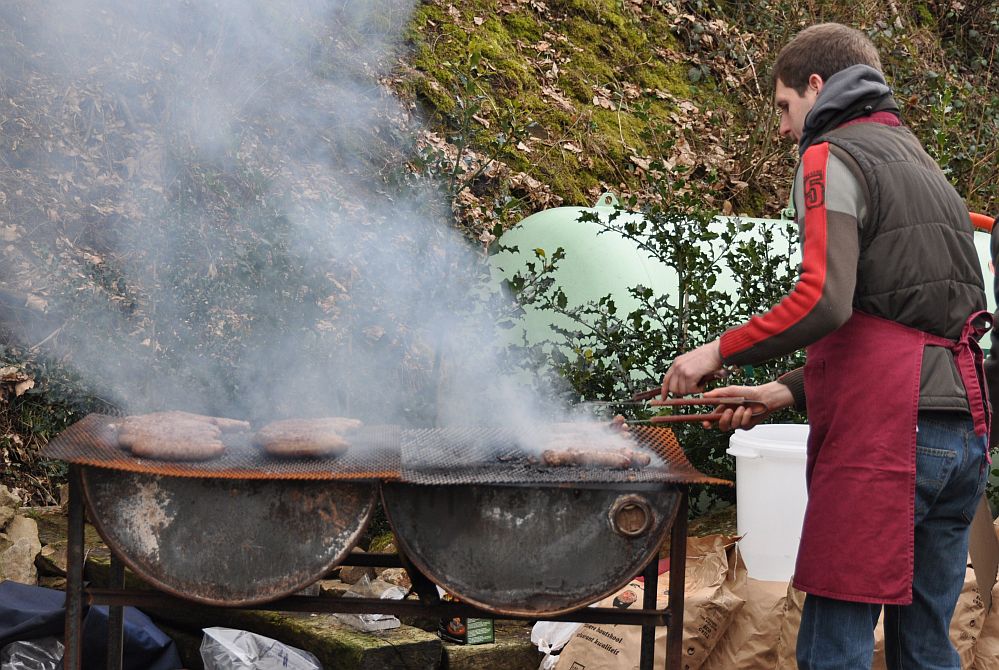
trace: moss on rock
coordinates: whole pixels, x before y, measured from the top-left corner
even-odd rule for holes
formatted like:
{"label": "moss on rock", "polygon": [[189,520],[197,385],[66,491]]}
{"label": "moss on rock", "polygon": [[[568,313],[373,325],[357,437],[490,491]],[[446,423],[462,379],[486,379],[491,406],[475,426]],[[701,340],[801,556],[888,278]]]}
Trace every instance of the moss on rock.
{"label": "moss on rock", "polygon": [[[607,0],[574,0],[562,2],[505,5],[497,13],[495,4],[472,0],[457,7],[433,2],[418,6],[409,33],[414,49],[410,87],[444,123],[453,123],[464,91],[461,77],[476,80],[477,92],[487,100],[482,117],[489,127],[475,130],[479,143],[488,144],[507,131],[504,118],[533,121],[532,135],[517,149],[508,149],[501,158],[513,169],[531,174],[570,202],[588,203],[599,184],[629,183],[629,155],[649,152],[639,135],[643,123],[630,107],[643,101],[651,118],[665,121],[675,105],[672,99],[697,97],[702,90],[691,87],[686,76],[688,65],[678,57],[672,60],[663,57],[664,53],[678,54],[666,14],[652,10],[641,16],[621,3]],[[602,106],[593,102],[603,88],[611,93]]]}

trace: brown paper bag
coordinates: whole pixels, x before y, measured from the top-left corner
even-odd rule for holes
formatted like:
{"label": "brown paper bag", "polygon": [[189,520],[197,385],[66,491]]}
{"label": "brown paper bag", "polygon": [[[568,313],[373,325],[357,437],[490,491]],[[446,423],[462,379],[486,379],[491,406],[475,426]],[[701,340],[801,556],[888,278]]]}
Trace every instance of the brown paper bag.
{"label": "brown paper bag", "polygon": [[[999,582],[992,587],[991,609],[985,616],[980,635],[975,647],[975,670],[999,670]],[[997,520],[993,529],[999,537],[999,520]]]}
{"label": "brown paper bag", "polygon": [[978,640],[975,647],[975,670],[999,670],[999,613],[999,582],[992,589],[992,610],[987,614]]}
{"label": "brown paper bag", "polygon": [[975,650],[982,633],[982,628],[986,619],[986,613],[983,600],[978,589],[978,581],[975,571],[969,567],[967,572],[963,589],[957,604],[950,628],[950,637],[961,658],[962,668],[966,670],[976,668],[975,655]]}
{"label": "brown paper bag", "polygon": [[[960,656],[963,670],[984,670],[975,663],[975,651],[984,616],[984,605],[978,593],[974,570],[967,569],[963,588],[957,604],[950,628],[951,640]],[[777,647],[778,662],[775,670],[796,670],[795,654],[797,633],[800,625],[801,611],[805,594],[789,585],[780,637]],[[886,670],[883,621],[879,621],[875,629],[875,647],[871,670]]]}
{"label": "brown paper bag", "polygon": [[[693,538],[688,543],[688,557],[685,574],[686,579],[683,644],[683,669],[698,670],[728,627],[733,616],[743,604],[743,599],[733,593],[731,586],[744,577],[745,569],[735,556],[734,541],[720,536]],[[638,670],[640,659],[641,628],[637,626],[584,624],[563,648],[556,669],[561,670],[578,669],[595,670]],[[641,608],[644,595],[644,584],[633,580],[625,587],[599,604],[603,607]],[[667,628],[658,628],[656,632],[655,665],[661,668],[665,662]],[[667,573],[661,576],[656,606],[662,608],[667,604],[669,580]]]}
{"label": "brown paper bag", "polygon": [[797,636],[800,625],[801,616],[805,593],[796,589],[788,582],[786,596],[780,622],[780,630],[776,647],[777,662],[775,670],[797,670],[797,664],[795,656]]}
{"label": "brown paper bag", "polygon": [[788,586],[786,582],[764,581],[748,578],[745,583],[734,588],[733,592],[746,601],[733,618],[726,632],[718,642],[702,666],[702,670],[774,670],[777,663],[777,649]]}

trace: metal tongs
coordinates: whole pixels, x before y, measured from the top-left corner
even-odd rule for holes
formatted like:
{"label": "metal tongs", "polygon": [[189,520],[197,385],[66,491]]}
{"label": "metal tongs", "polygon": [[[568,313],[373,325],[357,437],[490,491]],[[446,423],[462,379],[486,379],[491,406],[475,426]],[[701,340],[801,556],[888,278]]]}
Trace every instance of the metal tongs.
{"label": "metal tongs", "polygon": [[[729,397],[706,398],[702,397],[656,399],[662,392],[661,387],[632,395],[632,400],[636,402],[644,401],[650,406],[654,407],[673,406],[725,406],[754,408],[751,416],[756,419],[766,414],[771,410],[765,402],[737,396]],[[716,421],[722,418],[723,413],[717,411],[709,413],[655,416],[649,419],[649,423],[672,423],[706,421]]]}

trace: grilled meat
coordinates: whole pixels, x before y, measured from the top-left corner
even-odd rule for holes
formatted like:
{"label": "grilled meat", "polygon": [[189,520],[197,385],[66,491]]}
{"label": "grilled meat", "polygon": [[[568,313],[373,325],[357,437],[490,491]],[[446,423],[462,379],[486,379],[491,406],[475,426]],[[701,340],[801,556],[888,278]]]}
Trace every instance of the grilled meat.
{"label": "grilled meat", "polygon": [[253,437],[253,443],[270,454],[278,456],[293,457],[337,456],[346,452],[350,445],[343,434],[360,428],[362,424],[359,420],[341,417],[330,417],[315,419],[292,419],[275,421],[261,428]]}
{"label": "grilled meat", "polygon": [[167,460],[204,460],[220,456],[226,449],[220,438],[222,429],[206,417],[179,412],[160,412],[126,417],[117,427],[118,442],[121,447],[129,449],[136,456]]}

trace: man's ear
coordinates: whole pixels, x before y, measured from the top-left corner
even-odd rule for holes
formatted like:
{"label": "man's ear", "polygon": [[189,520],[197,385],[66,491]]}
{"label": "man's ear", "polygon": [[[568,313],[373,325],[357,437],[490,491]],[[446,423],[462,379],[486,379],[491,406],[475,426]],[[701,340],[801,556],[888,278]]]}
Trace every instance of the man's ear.
{"label": "man's ear", "polygon": [[819,74],[814,73],[809,76],[808,83],[809,88],[814,89],[816,94],[820,93],[824,85],[824,80]]}

